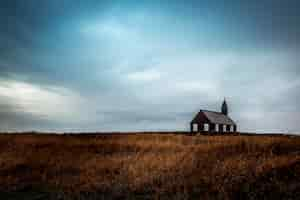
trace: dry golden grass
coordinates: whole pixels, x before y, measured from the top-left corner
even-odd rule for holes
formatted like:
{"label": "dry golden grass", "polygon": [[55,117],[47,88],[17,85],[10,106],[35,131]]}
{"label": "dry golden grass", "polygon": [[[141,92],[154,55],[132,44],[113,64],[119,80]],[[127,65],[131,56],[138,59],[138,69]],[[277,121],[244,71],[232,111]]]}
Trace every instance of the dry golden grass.
{"label": "dry golden grass", "polygon": [[60,198],[103,199],[134,199],[138,198],[147,199],[265,199],[293,199],[300,198],[300,138],[284,136],[192,136],[176,134],[135,134],[113,135],[46,135],[28,134],[22,135],[12,134],[8,135],[2,134],[0,138],[0,191],[6,192],[27,191],[41,191],[51,193],[61,194]]}

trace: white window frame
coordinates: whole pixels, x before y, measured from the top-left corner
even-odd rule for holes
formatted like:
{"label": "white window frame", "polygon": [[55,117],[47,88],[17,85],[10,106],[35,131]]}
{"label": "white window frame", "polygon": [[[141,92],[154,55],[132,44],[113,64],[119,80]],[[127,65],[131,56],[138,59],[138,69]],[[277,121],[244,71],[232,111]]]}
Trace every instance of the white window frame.
{"label": "white window frame", "polygon": [[208,123],[204,123],[203,130],[206,132],[208,132],[210,127],[209,128],[209,124]]}
{"label": "white window frame", "polygon": [[193,132],[198,132],[199,131],[199,127],[197,123],[194,123],[192,124],[193,128]]}
{"label": "white window frame", "polygon": [[223,127],[223,132],[227,132],[227,125],[224,124]]}
{"label": "white window frame", "polygon": [[219,124],[215,124],[215,131],[217,132],[221,131],[218,129],[220,129]]}

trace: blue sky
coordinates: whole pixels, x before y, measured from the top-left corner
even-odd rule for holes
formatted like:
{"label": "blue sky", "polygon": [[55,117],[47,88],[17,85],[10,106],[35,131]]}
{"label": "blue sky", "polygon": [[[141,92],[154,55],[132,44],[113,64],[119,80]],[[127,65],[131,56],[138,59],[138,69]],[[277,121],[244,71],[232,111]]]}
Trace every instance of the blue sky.
{"label": "blue sky", "polygon": [[78,1],[65,0],[39,1],[35,0],[21,1],[1,1],[0,12],[0,127],[2,131],[29,130],[56,131],[96,131],[187,130],[189,121],[199,109],[219,110],[224,97],[228,100],[230,116],[238,122],[241,131],[278,132],[299,132],[300,105],[297,100],[300,96],[300,64],[299,53],[300,16],[299,12],[300,4],[295,1],[258,0],[250,1],[233,0],[225,1]]}

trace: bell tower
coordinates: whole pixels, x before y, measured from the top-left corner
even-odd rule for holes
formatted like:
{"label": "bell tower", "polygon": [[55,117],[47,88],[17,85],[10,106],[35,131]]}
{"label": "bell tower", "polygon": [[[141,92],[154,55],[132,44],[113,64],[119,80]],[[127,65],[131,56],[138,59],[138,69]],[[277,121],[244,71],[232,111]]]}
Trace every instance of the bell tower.
{"label": "bell tower", "polygon": [[228,115],[228,108],[225,97],[221,108],[221,110],[222,114],[227,115]]}

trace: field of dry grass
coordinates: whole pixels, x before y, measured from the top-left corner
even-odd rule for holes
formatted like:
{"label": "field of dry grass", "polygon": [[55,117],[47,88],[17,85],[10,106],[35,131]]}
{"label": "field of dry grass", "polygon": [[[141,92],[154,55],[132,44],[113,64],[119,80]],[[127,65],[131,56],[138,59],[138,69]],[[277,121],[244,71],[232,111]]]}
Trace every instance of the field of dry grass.
{"label": "field of dry grass", "polygon": [[0,195],[6,199],[162,199],[295,199],[300,198],[300,137],[276,136],[192,136],[177,134],[135,134],[113,135],[92,135],[2,134],[0,138]]}

